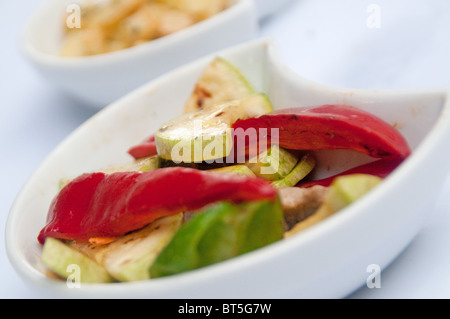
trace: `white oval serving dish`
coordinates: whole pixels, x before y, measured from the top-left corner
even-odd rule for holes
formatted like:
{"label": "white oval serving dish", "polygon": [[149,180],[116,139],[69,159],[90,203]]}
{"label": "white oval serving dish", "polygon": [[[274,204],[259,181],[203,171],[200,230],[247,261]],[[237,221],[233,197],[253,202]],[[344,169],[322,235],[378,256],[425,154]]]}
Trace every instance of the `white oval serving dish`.
{"label": "white oval serving dish", "polygon": [[[332,87],[312,82],[292,72],[278,58],[275,45],[271,40],[263,39],[238,46],[217,53],[236,65],[258,89],[268,94],[276,108],[280,108],[326,104],[347,104],[369,111],[396,126],[408,141],[413,151],[411,156],[367,196],[329,218],[297,235],[250,253],[221,263],[175,276],[131,283],[97,284],[84,284],[79,288],[71,288],[64,282],[47,277],[39,264],[40,246],[35,238],[44,225],[49,203],[58,191],[58,183],[61,178],[129,162],[128,148],[152,134],[155,129],[168,120],[182,113],[184,103],[198,77],[214,55],[209,55],[175,70],[143,86],[103,109],[81,126],[53,151],[32,176],[18,195],[10,211],[6,227],[6,248],[11,263],[24,280],[45,297],[70,298],[342,298],[365,284],[368,277],[367,267],[376,263],[382,270],[391,263],[411,241],[421,228],[423,219],[431,208],[449,171],[447,156],[450,148],[450,112],[449,91],[445,88],[417,90],[357,90]],[[326,151],[319,158],[339,171],[368,159],[346,152],[332,159]],[[323,176],[330,175],[334,171],[321,170]]]}
{"label": "white oval serving dish", "polygon": [[227,47],[253,39],[257,35],[258,27],[258,15],[257,8],[264,9],[264,14],[268,14],[266,0],[258,0],[258,7],[253,0],[232,0],[229,8],[214,16],[180,31],[152,41],[133,47],[109,53],[83,57],[66,58],[59,55],[63,37],[63,16],[69,5],[80,4],[84,0],[47,0],[32,17],[25,27],[21,40],[21,50],[26,58],[43,77],[56,87],[90,106],[101,108],[141,85],[179,66],[205,55]]}

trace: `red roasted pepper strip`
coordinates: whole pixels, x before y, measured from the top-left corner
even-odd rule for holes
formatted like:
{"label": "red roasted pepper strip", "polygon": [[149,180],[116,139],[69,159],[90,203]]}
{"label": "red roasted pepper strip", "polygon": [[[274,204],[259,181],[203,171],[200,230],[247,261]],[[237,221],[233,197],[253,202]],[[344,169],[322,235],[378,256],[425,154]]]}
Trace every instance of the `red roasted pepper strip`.
{"label": "red roasted pepper strip", "polygon": [[276,199],[276,190],[267,181],[257,178],[232,174],[221,174],[180,167],[170,167],[147,172],[122,172],[110,174],[98,173],[88,173],[81,175],[65,186],[53,200],[48,213],[47,224],[41,231],[38,237],[39,243],[44,243],[47,237],[83,241],[87,241],[91,238],[117,237],[143,227],[158,218],[173,215],[181,212],[199,209],[208,204],[218,201],[226,200],[236,202],[263,199]]}
{"label": "red roasted pepper strip", "polygon": [[305,188],[311,187],[317,185],[325,186],[329,186],[334,179],[339,176],[353,174],[368,174],[384,178],[387,176],[396,168],[402,163],[403,159],[380,159],[375,161],[352,168],[341,173],[325,178],[318,180],[309,181],[301,182],[296,186],[300,187]]}
{"label": "red roasted pepper strip", "polygon": [[145,140],[141,143],[132,147],[128,150],[128,153],[136,159],[157,155],[157,150],[154,136],[152,136]]}
{"label": "red roasted pepper strip", "polygon": [[244,131],[250,128],[258,129],[265,128],[269,134],[273,128],[279,128],[279,146],[289,149],[296,150],[348,149],[363,153],[376,158],[406,158],[411,151],[405,138],[393,127],[379,118],[367,112],[352,107],[341,105],[321,105],[323,106],[294,108],[278,110],[259,117],[237,121],[233,126],[234,130],[240,128]]}

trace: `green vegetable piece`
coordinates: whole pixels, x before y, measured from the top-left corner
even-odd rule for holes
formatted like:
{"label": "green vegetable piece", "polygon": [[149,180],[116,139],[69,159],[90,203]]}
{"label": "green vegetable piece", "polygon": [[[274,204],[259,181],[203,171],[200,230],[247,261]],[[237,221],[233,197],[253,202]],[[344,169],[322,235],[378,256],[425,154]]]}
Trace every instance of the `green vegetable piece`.
{"label": "green vegetable piece", "polygon": [[161,167],[161,158],[157,155],[156,155],[145,159],[139,162],[138,165],[137,170],[140,171],[151,171]]}
{"label": "green vegetable piece", "polygon": [[155,141],[158,153],[163,159],[181,163],[201,162],[225,157],[230,153],[233,143],[231,126],[238,118],[246,118],[244,109],[240,103],[234,101],[212,107],[184,114],[166,123],[158,129],[155,135]]}
{"label": "green vegetable piece", "polygon": [[266,151],[262,152],[248,161],[246,165],[252,170],[255,175],[263,178],[267,180],[274,181],[279,180],[285,177],[290,173],[297,163],[299,159],[295,154],[285,149],[281,148],[277,145],[271,145]]}
{"label": "green vegetable piece", "polygon": [[52,272],[63,278],[73,277],[75,281],[79,280],[80,283],[102,283],[113,282],[114,280],[109,274],[104,267],[99,264],[82,253],[73,249],[60,240],[49,237],[44,243],[41,258],[41,262]]}
{"label": "green vegetable piece", "polygon": [[272,182],[273,186],[278,188],[285,187],[290,187],[294,186],[301,180],[309,174],[314,168],[316,164],[315,158],[309,154],[305,154],[290,172],[283,178],[279,180]]}
{"label": "green vegetable piece", "polygon": [[210,170],[211,172],[226,173],[232,173],[242,175],[251,176],[255,176],[255,174],[245,165],[233,165],[231,166],[227,166]]}
{"label": "green vegetable piece", "polygon": [[215,105],[184,114],[166,123],[159,128],[155,134],[155,139],[158,155],[165,160],[169,160],[180,163],[187,163],[209,161],[213,161],[218,159],[222,159],[230,154],[233,144],[233,136],[231,126],[238,120],[265,114],[272,109],[270,102],[266,96],[262,94],[256,94],[247,97]]}
{"label": "green vegetable piece", "polygon": [[379,183],[382,179],[376,176],[367,174],[350,174],[352,175],[341,176],[336,178],[332,183],[329,191],[326,197],[326,201],[333,211],[337,211],[349,205],[354,202],[360,198]]}
{"label": "green vegetable piece", "polygon": [[154,155],[154,156],[136,160],[130,163],[124,164],[126,165],[112,167],[103,171],[103,172],[108,173],[120,172],[135,171],[150,171],[161,167],[161,160],[159,156],[158,155]]}
{"label": "green vegetable piece", "polygon": [[[134,281],[150,279],[149,276],[148,268],[153,262],[179,228],[182,220],[182,214],[161,218],[157,220],[143,230],[125,236],[114,243],[115,251],[110,251],[108,256],[104,261],[105,265],[110,273],[116,278],[121,281]],[[148,235],[143,232],[149,231]]]}
{"label": "green vegetable piece", "polygon": [[249,96],[250,95],[256,93],[255,90],[241,72],[236,67],[226,60],[220,57],[216,57],[205,69],[196,84],[194,89],[185,106],[185,113],[191,112],[196,110],[208,108],[215,105]]}
{"label": "green vegetable piece", "polygon": [[108,244],[97,246],[93,246],[89,243],[71,242],[70,246],[90,257],[101,265],[118,281],[125,282],[144,280],[150,279],[148,269],[153,262],[182,224],[183,214],[179,214],[160,218],[141,229],[127,234]]}
{"label": "green vegetable piece", "polygon": [[150,268],[150,273],[152,278],[172,275],[199,268],[214,264],[265,246],[283,238],[283,216],[281,204],[277,201],[259,201],[237,204],[233,204],[226,202],[220,202],[198,213],[182,227],[178,231]]}
{"label": "green vegetable piece", "polygon": [[243,98],[239,99],[244,107],[247,117],[257,117],[269,113],[273,111],[273,107],[269,98],[266,94],[262,93],[256,93]]}
{"label": "green vegetable piece", "polygon": [[344,208],[361,198],[382,181],[381,178],[373,175],[365,174],[352,174],[338,177],[333,180],[326,195],[323,203],[314,214],[294,226],[290,231],[285,234],[286,238],[290,236],[314,225]]}

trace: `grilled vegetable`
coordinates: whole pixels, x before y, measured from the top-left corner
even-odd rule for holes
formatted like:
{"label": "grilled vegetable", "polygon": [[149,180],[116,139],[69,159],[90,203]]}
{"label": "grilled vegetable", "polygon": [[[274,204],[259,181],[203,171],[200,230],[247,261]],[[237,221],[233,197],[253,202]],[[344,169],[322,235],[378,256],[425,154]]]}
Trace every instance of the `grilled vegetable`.
{"label": "grilled vegetable", "polygon": [[105,283],[114,281],[104,267],[82,253],[70,247],[60,240],[53,238],[47,238],[44,243],[40,261],[53,273],[63,278],[68,278],[71,276],[80,283]]}
{"label": "grilled vegetable", "polygon": [[229,155],[233,146],[233,133],[230,126],[238,120],[260,115],[270,112],[272,107],[266,96],[261,94],[256,94],[247,97],[187,113],[170,121],[159,128],[155,135],[155,141],[158,155],[163,158],[177,162],[197,162],[217,160],[222,160]]}
{"label": "grilled vegetable", "polygon": [[240,99],[256,93],[254,88],[236,67],[226,60],[220,57],[216,57],[206,68],[199,79],[196,83],[193,91],[185,105],[185,111],[186,113],[234,100]]}
{"label": "grilled vegetable", "polygon": [[356,108],[342,105],[323,105],[315,107],[305,107],[286,109],[275,111],[257,118],[244,119],[236,122],[232,127],[244,129],[252,128],[258,130],[262,128],[267,129],[279,128],[279,146],[287,149],[298,150],[349,149],[377,158],[406,158],[411,152],[406,140],[395,128],[379,118],[369,113]]}
{"label": "grilled vegetable", "polygon": [[246,165],[258,176],[268,180],[274,181],[279,180],[285,177],[290,173],[297,163],[299,159],[297,155],[276,145],[271,145],[267,150],[262,152],[256,156],[250,159]]}
{"label": "grilled vegetable", "polygon": [[324,202],[314,214],[297,224],[289,231],[284,235],[287,237],[304,230],[314,225],[353,203],[362,197],[380,183],[382,179],[376,176],[365,174],[353,174],[349,175],[341,176],[333,180],[325,197]]}
{"label": "grilled vegetable", "polygon": [[183,217],[181,213],[176,215],[165,217],[158,219],[142,229],[127,234],[108,244],[100,245],[74,241],[68,244],[73,248],[83,253],[104,267],[112,277],[119,281],[134,281],[150,279],[148,269],[158,255],[165,247],[182,224]]}
{"label": "grilled vegetable", "polygon": [[154,278],[171,275],[211,265],[262,247],[282,239],[284,230],[282,209],[278,199],[251,202],[240,204],[231,204],[227,202],[221,202],[198,213],[182,226],[156,260],[150,269],[150,276]]}
{"label": "grilled vegetable", "polygon": [[172,216],[187,210],[195,210],[215,202],[225,200],[233,202],[249,201],[263,199],[273,199],[276,195],[276,190],[267,182],[259,178],[233,174],[223,174],[178,167],[172,168],[162,168],[147,172],[119,172],[111,174],[99,173],[86,173],[76,178],[64,187],[60,191],[53,201],[49,209],[47,225],[42,229],[38,237],[39,242],[43,244],[47,237],[61,238],[87,242],[92,238],[113,238],[122,236],[127,233],[141,228],[161,217]]}
{"label": "grilled vegetable", "polygon": [[278,188],[295,186],[298,182],[307,176],[314,168],[316,164],[316,161],[312,155],[306,153],[299,161],[293,169],[283,178],[279,180],[272,182],[272,185]]}

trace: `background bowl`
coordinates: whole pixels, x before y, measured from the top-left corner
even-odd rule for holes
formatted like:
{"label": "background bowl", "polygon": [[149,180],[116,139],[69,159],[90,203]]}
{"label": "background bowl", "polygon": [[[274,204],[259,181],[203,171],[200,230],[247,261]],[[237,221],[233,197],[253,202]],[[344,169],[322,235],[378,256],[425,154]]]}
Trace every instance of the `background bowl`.
{"label": "background bowl", "polygon": [[[63,16],[68,5],[82,3],[82,0],[47,0],[33,16],[25,28],[21,41],[21,45],[24,55],[44,78],[63,91],[94,107],[101,108],[148,81],[172,69],[199,57],[216,51],[254,38],[258,29],[258,15],[254,0],[232,0],[229,8],[214,16],[180,31],[138,46],[110,53],[85,57],[65,58],[58,55],[61,48],[63,36]],[[262,14],[266,15],[271,8],[266,5],[267,0],[257,0]]]}
{"label": "background bowl", "polygon": [[[450,148],[449,92],[445,89],[384,91],[343,89],[318,84],[298,76],[284,66],[277,56],[276,48],[270,40],[261,40],[244,44],[218,53],[241,69],[257,89],[268,94],[276,108],[325,104],[330,103],[352,105],[371,112],[397,127],[407,139],[414,152],[407,160],[366,197],[313,227],[297,235],[250,253],[212,266],[171,277],[132,283],[104,284],[84,284],[81,288],[71,289],[63,282],[46,277],[39,263],[40,247],[35,237],[43,226],[50,202],[57,192],[60,178],[132,161],[126,150],[149,135],[163,123],[182,112],[184,103],[196,80],[213,56],[213,54],[177,69],[143,86],[99,112],[80,127],[53,151],[33,175],[17,197],[8,217],[6,232],[6,246],[10,261],[24,280],[45,296],[92,298],[99,297],[154,298],[338,298],[346,296],[366,283],[368,266],[375,264],[384,269],[408,244],[421,228],[424,217],[436,198],[449,169],[446,158],[440,156],[441,150]],[[348,152],[338,152],[335,158],[324,152],[319,152],[319,158],[338,170],[366,161],[365,157]],[[322,176],[329,175],[334,172],[322,169]]]}

